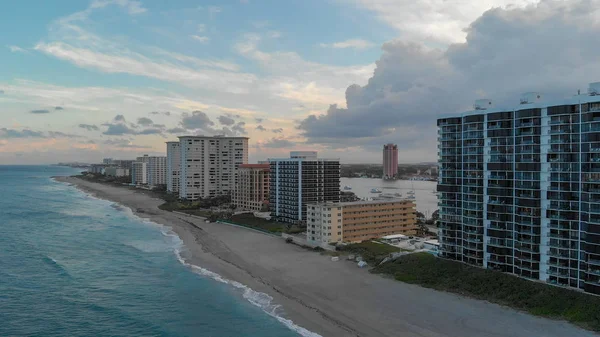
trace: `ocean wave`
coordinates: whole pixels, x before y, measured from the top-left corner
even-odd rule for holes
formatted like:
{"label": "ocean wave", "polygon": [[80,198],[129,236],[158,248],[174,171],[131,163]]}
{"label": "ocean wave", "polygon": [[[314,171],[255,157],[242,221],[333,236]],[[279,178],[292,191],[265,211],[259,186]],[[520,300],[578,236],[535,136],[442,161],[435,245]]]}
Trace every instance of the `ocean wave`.
{"label": "ocean wave", "polygon": [[281,306],[273,303],[273,298],[268,294],[256,291],[247,286],[235,281],[229,280],[216,273],[201,267],[188,263],[181,255],[181,249],[176,249],[175,252],[178,259],[181,263],[189,268],[196,273],[202,276],[211,278],[216,281],[233,286],[233,287],[243,291],[243,297],[251,303],[261,309],[270,316],[273,317],[288,328],[302,336],[307,337],[322,337],[322,336],[314,332],[308,330],[295,324],[292,320],[282,317],[278,312]]}
{"label": "ocean wave", "polygon": [[54,258],[50,256],[44,255],[43,260],[48,264],[54,268],[60,273],[69,277],[71,277],[70,273],[67,270],[61,263]]}

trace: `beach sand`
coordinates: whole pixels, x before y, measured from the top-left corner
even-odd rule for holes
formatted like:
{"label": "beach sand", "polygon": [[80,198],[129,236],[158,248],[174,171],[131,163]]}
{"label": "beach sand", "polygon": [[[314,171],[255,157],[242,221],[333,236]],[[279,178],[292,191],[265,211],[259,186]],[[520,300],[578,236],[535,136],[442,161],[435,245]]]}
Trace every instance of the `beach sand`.
{"label": "beach sand", "polygon": [[283,239],[247,229],[218,223],[207,223],[198,219],[160,210],[156,207],[163,202],[131,189],[89,182],[75,178],[57,177],[58,181],[70,183],[97,197],[119,203],[130,208],[139,216],[170,227],[182,240],[186,248],[182,255],[187,263],[204,268],[220,275],[224,278],[238,282],[256,291],[272,295],[274,303],[281,305],[280,314],[301,327],[324,336],[477,337],[506,337],[525,336],[564,337],[597,336],[593,333],[580,329],[565,322],[536,317],[494,304],[398,282],[358,268],[355,263],[343,260],[332,262],[330,257],[286,243]]}

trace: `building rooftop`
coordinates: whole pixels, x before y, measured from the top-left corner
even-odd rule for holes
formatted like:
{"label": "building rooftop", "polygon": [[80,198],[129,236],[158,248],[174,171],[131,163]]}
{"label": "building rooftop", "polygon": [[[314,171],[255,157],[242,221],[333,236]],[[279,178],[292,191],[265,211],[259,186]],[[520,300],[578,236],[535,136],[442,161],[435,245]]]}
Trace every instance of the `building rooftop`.
{"label": "building rooftop", "polygon": [[349,202],[332,202],[310,203],[306,205],[310,205],[329,206],[327,205],[336,206],[341,206],[364,205],[376,204],[389,203],[396,203],[400,202],[408,204],[408,203],[415,204],[412,200],[401,198],[390,198],[382,200],[364,200]]}
{"label": "building rooftop", "polygon": [[270,164],[266,163],[268,164],[243,164],[239,165],[239,168],[253,168],[266,169],[270,169]]}
{"label": "building rooftop", "polygon": [[515,100],[514,105],[509,105],[502,107],[495,106],[491,100],[487,99],[480,99],[476,100],[472,110],[454,113],[444,113],[439,119],[463,117],[471,115],[490,114],[492,113],[516,111],[527,109],[541,108],[565,105],[573,105],[594,102],[600,102],[600,82],[590,83],[587,93],[579,93],[567,98],[549,99],[545,99],[541,93],[533,92],[528,92],[521,95],[519,100]]}
{"label": "building rooftop", "polygon": [[249,139],[249,137],[237,136],[233,136],[229,137],[224,135],[206,136],[202,135],[188,135],[186,136],[178,136],[178,138],[192,138],[211,139]]}

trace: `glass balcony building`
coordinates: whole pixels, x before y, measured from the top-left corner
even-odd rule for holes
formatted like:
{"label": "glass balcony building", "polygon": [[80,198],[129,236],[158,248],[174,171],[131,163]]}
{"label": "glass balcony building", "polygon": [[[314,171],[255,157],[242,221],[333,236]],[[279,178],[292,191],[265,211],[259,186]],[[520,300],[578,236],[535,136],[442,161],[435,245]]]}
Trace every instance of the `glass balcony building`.
{"label": "glass balcony building", "polygon": [[591,83],[588,93],[556,102],[545,101],[539,93],[525,93],[515,108],[495,108],[490,100],[475,101],[474,110],[450,117],[438,119],[438,158],[439,169],[438,194],[440,209],[440,256],[473,265],[496,270],[556,285],[574,288],[591,293],[600,294],[600,83]]}

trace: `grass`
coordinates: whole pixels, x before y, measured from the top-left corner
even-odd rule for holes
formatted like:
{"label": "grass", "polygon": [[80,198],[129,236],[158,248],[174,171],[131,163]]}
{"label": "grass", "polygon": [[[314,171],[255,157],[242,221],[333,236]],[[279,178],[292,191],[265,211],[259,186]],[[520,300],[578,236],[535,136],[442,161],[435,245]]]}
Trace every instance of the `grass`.
{"label": "grass", "polygon": [[403,251],[402,249],[387,244],[383,244],[371,241],[366,241],[361,243],[351,244],[343,246],[339,249],[342,251],[361,256],[365,261],[371,265],[379,264],[384,258],[388,256],[392,253]]}
{"label": "grass", "polygon": [[511,275],[469,266],[458,262],[441,259],[427,253],[416,253],[403,256],[394,261],[386,263],[373,269],[373,273],[387,274],[393,276],[396,280],[438,290],[450,292],[496,303],[527,312],[534,315],[564,320],[591,330],[600,331],[600,297],[590,295],[537,282],[522,279]]}

